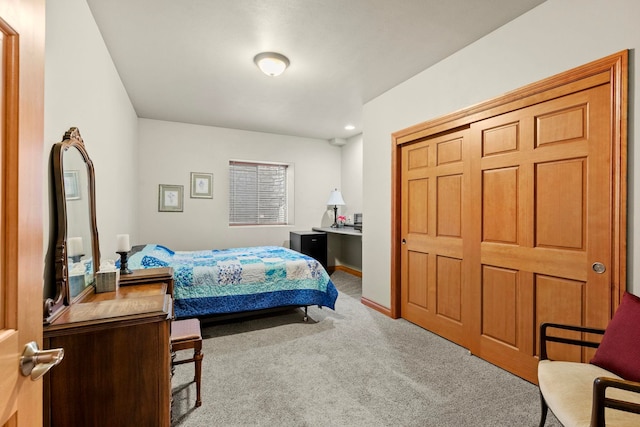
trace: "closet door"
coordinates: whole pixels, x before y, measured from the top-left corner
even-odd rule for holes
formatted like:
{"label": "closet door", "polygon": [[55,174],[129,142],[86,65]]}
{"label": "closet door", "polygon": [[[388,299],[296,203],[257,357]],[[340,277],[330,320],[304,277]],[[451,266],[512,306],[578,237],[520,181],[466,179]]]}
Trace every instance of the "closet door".
{"label": "closet door", "polygon": [[[532,382],[536,383],[540,323],[555,322],[605,328],[626,287],[627,125],[628,51],[623,51],[529,85],[499,97],[393,133],[392,214],[392,316],[400,316],[468,348],[474,354]],[[550,358],[589,361],[593,352],[550,343]]]}
{"label": "closet door", "polygon": [[469,281],[464,259],[463,240],[467,231],[465,192],[464,188],[469,186],[465,170],[468,166],[468,144],[467,129],[407,145],[402,147],[402,184],[401,199],[403,215],[401,224],[403,240],[401,251],[401,304],[402,316],[407,320],[463,345],[468,342],[468,334],[465,330],[469,319],[464,308],[470,304]]}
{"label": "closet door", "polygon": [[[612,207],[611,138],[610,83],[477,122],[471,125],[471,216],[473,233],[465,244],[477,245],[477,254],[469,259],[474,323],[473,340],[469,348],[473,353],[535,383],[537,365],[538,325],[546,321],[601,327],[605,327],[611,314]],[[586,361],[591,354],[575,351],[563,356]]]}

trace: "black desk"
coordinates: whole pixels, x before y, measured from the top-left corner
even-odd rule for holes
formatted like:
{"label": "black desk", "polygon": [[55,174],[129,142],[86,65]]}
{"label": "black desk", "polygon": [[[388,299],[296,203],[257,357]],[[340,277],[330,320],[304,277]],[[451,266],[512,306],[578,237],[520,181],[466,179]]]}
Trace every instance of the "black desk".
{"label": "black desk", "polygon": [[337,234],[362,237],[362,232],[356,230],[352,227],[345,227],[338,228],[326,227],[313,227],[312,230],[315,231],[320,232]]}
{"label": "black desk", "polygon": [[290,234],[290,248],[301,253],[312,257],[322,264],[322,266],[327,270],[327,236],[325,232],[311,231],[292,231]]}

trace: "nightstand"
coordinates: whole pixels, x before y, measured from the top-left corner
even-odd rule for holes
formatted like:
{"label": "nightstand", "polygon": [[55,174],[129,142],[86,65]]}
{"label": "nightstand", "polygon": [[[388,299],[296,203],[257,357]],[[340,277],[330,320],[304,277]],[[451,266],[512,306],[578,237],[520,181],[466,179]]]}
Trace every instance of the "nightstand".
{"label": "nightstand", "polygon": [[290,247],[291,249],[312,257],[322,264],[325,269],[327,268],[327,236],[325,232],[307,231],[292,231],[290,234]]}

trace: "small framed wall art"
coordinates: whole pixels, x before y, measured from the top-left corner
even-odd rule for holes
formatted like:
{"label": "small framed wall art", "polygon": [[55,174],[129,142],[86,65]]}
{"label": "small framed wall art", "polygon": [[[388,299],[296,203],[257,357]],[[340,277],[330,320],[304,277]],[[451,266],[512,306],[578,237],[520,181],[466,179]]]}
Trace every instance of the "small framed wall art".
{"label": "small framed wall art", "polygon": [[159,212],[183,212],[183,185],[173,185],[159,184],[158,209]]}
{"label": "small framed wall art", "polygon": [[79,170],[69,170],[64,172],[64,180],[65,196],[66,200],[76,200],[80,199],[79,176]]}
{"label": "small framed wall art", "polygon": [[201,173],[191,172],[191,185],[190,198],[213,198],[213,174],[209,173]]}

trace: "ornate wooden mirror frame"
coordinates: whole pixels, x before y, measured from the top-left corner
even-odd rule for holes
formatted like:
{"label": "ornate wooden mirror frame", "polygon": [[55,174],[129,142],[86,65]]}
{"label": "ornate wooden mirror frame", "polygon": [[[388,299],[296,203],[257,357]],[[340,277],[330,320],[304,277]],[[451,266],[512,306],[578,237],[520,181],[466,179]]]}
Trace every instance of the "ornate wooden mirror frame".
{"label": "ornate wooden mirror frame", "polygon": [[72,127],[64,134],[63,141],[53,145],[51,157],[56,211],[55,224],[55,249],[54,253],[55,277],[55,297],[44,300],[44,324],[52,323],[69,305],[83,300],[86,296],[94,291],[96,273],[100,258],[95,208],[95,178],[93,164],[87,152],[78,128]]}

